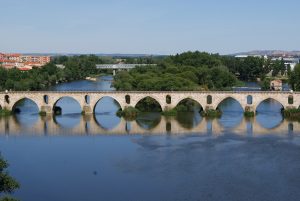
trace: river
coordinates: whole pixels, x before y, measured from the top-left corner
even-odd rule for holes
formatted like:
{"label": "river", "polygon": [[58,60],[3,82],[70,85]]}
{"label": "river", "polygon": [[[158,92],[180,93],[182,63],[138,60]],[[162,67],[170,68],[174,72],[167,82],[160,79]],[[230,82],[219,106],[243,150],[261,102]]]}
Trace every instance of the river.
{"label": "river", "polygon": [[[268,201],[281,200],[300,200],[300,123],[289,121],[283,118],[280,111],[281,105],[275,101],[269,100],[262,103],[258,108],[257,117],[250,119],[244,118],[242,108],[234,99],[228,99],[219,106],[223,113],[220,119],[204,119],[197,112],[181,114],[177,117],[167,118],[155,113],[142,114],[136,121],[127,121],[116,116],[116,112],[119,108],[118,104],[110,98],[103,98],[97,105],[94,116],[81,116],[79,104],[73,99],[65,98],[56,103],[63,108],[62,115],[53,117],[40,117],[36,105],[28,99],[19,104],[20,113],[8,118],[0,118],[0,152],[10,164],[9,173],[21,183],[21,188],[15,192],[13,196],[24,201],[88,201],[101,200],[106,201],[123,200],[153,201],[158,200],[168,201],[197,200],[213,201],[256,200]],[[60,84],[49,89],[58,91],[77,90],[114,90],[111,86],[112,76],[104,76],[96,82],[90,81],[78,81]]]}

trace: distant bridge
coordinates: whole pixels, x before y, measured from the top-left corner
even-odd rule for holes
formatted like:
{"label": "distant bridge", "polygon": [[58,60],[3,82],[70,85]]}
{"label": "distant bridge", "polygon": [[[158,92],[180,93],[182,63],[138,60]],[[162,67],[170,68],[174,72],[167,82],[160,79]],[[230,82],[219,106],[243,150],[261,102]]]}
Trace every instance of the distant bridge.
{"label": "distant bridge", "polygon": [[116,70],[129,70],[134,68],[138,66],[145,66],[154,65],[154,66],[157,64],[96,64],[96,68],[99,69],[109,69],[113,70],[113,75],[117,74],[116,73]]}
{"label": "distant bridge", "polygon": [[183,100],[188,98],[194,100],[200,104],[203,109],[217,109],[222,101],[228,98],[232,98],[239,102],[243,109],[249,111],[256,111],[256,109],[260,103],[267,99],[271,99],[277,101],[281,104],[283,109],[290,108],[298,108],[300,104],[300,93],[296,92],[283,92],[245,91],[241,92],[229,91],[28,91],[24,92],[0,92],[0,107],[5,108],[9,110],[13,110],[18,102],[24,99],[31,99],[38,107],[41,112],[52,113],[57,102],[64,97],[70,97],[76,100],[81,107],[82,111],[88,114],[94,113],[94,110],[98,102],[104,97],[110,97],[117,101],[122,109],[130,106],[135,107],[143,98],[150,97],[157,101],[161,107],[163,111],[174,108]]}

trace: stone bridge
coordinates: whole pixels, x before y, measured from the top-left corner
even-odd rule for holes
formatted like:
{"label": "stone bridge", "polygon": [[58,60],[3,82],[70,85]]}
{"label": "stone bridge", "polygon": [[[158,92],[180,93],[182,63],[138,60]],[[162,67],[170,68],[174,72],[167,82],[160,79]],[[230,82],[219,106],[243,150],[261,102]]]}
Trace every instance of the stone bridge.
{"label": "stone bridge", "polygon": [[135,107],[139,101],[147,97],[150,97],[156,100],[160,105],[163,111],[174,108],[183,100],[188,98],[196,101],[201,105],[203,109],[217,109],[221,102],[228,98],[232,98],[239,102],[241,106],[244,110],[255,111],[259,104],[265,100],[270,99],[277,101],[281,104],[283,109],[290,108],[298,108],[300,104],[300,93],[286,92],[246,92],[204,91],[170,91],[168,92],[156,91],[80,91],[28,91],[24,92],[0,92],[0,107],[5,108],[9,110],[13,110],[18,102],[24,99],[29,99],[35,102],[41,112],[52,113],[57,102],[64,97],[69,97],[75,99],[79,104],[84,113],[89,114],[94,113],[94,110],[98,102],[104,97],[110,97],[117,101],[122,109],[130,106]]}

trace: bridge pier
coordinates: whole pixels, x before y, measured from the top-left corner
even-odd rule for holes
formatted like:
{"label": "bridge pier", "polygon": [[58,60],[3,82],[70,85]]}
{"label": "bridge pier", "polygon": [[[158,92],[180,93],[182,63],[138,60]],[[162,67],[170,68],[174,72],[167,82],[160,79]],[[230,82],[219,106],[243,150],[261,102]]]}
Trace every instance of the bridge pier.
{"label": "bridge pier", "polygon": [[53,110],[51,106],[47,105],[42,105],[40,109],[40,114],[52,114],[53,112]]}
{"label": "bridge pier", "polygon": [[89,115],[93,114],[94,112],[92,107],[88,105],[84,105],[82,108],[82,114]]}

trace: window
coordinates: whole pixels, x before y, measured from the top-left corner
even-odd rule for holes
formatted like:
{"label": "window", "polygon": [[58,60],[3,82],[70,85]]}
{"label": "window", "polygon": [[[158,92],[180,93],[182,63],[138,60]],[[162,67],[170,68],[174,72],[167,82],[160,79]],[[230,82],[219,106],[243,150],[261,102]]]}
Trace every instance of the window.
{"label": "window", "polygon": [[48,104],[48,95],[44,95],[43,100],[44,98],[44,103],[47,104]]}
{"label": "window", "polygon": [[130,96],[128,95],[126,95],[125,98],[126,103],[129,104],[130,104]]}
{"label": "window", "polygon": [[288,104],[290,104],[290,105],[294,103],[294,100],[292,95],[288,96]]}
{"label": "window", "polygon": [[10,103],[9,96],[7,95],[5,95],[5,101],[8,105]]}
{"label": "window", "polygon": [[207,97],[207,104],[212,104],[212,97],[213,96],[209,95]]}
{"label": "window", "polygon": [[166,102],[167,104],[171,104],[171,97],[172,96],[168,95],[166,97]]}
{"label": "window", "polygon": [[248,95],[247,98],[247,104],[250,105],[253,103],[253,97],[250,95]]}
{"label": "window", "polygon": [[85,97],[85,102],[86,104],[90,104],[90,97],[91,96],[87,95]]}

